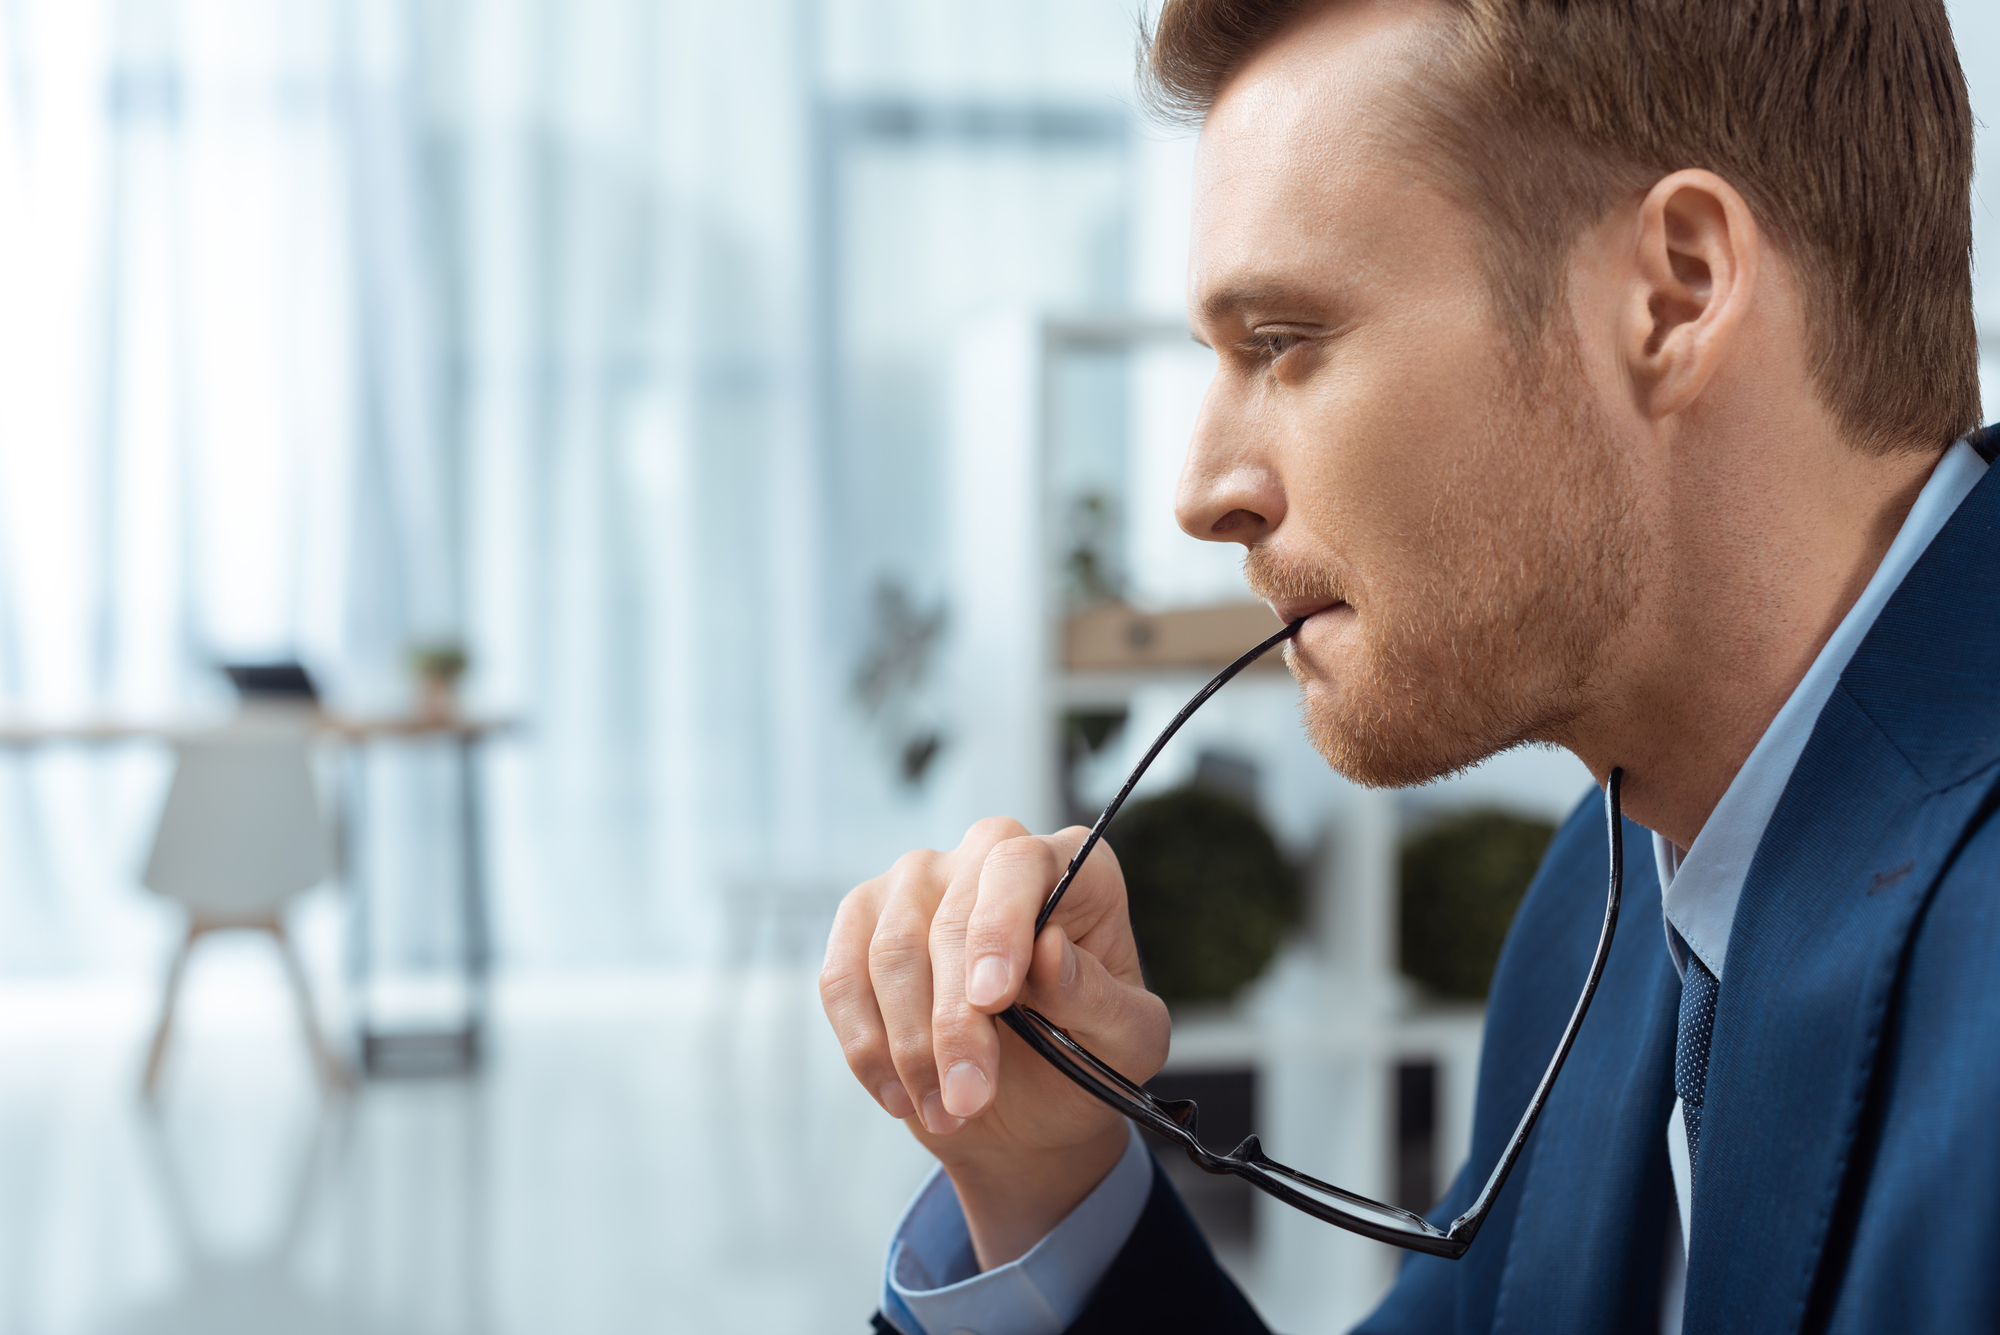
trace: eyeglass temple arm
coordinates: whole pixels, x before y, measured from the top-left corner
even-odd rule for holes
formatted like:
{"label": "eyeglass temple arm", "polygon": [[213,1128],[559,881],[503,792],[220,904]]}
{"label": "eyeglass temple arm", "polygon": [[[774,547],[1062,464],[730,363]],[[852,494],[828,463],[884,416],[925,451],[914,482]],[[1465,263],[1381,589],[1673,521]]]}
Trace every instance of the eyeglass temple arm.
{"label": "eyeglass temple arm", "polygon": [[1303,625],[1305,618],[1299,618],[1239,657],[1214,678],[1185,705],[1155,740],[1113,799],[1106,807],[1074,854],[1037,916],[1034,933],[1038,937],[1087,859],[1138,782],[1166,745],[1195,712],[1224,685],[1274,647],[1295,636]]}
{"label": "eyeglass temple arm", "polygon": [[1472,1206],[1455,1220],[1447,1231],[1449,1237],[1470,1244],[1511,1172],[1567,1058],[1604,971],[1621,904],[1623,858],[1621,788],[1622,768],[1610,770],[1605,792],[1611,856],[1606,910],[1600,937],[1586,983],[1563,1032],[1556,1054],[1545,1072],[1506,1147]]}

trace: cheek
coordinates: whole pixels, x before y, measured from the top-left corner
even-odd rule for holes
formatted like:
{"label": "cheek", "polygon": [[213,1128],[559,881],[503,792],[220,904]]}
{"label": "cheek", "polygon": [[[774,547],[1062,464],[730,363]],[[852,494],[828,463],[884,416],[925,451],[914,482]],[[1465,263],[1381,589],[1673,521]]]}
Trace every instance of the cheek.
{"label": "cheek", "polygon": [[1295,541],[1349,570],[1359,593],[1398,584],[1433,568],[1453,540],[1454,518],[1476,478],[1467,444],[1488,434],[1487,394],[1469,387],[1469,377],[1452,372],[1448,356],[1423,357],[1399,348],[1354,358],[1345,366],[1293,394],[1285,406],[1282,457],[1291,512],[1301,522]]}

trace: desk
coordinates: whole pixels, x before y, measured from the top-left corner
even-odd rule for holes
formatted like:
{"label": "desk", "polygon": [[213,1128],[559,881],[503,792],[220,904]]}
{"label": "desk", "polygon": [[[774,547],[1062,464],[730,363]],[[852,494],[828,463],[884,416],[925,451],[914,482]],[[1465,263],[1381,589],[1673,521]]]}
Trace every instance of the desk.
{"label": "desk", "polygon": [[[345,779],[337,800],[340,873],[353,898],[349,962],[362,1070],[371,1075],[469,1072],[479,1066],[487,1026],[491,954],[483,844],[483,809],[478,752],[485,741],[516,726],[512,721],[447,715],[353,716],[318,713],[310,715],[310,735],[346,749]],[[370,1007],[370,985],[376,972],[369,929],[373,907],[364,860],[353,856],[354,830],[365,822],[369,753],[374,743],[391,740],[436,741],[451,745],[458,767],[457,835],[460,855],[458,902],[464,946],[461,962],[468,1005],[463,1025],[440,1030],[386,1031],[377,1028]],[[167,743],[211,733],[232,719],[160,721],[88,720],[65,722],[0,721],[0,750],[27,750],[56,745],[110,745],[149,741]]]}

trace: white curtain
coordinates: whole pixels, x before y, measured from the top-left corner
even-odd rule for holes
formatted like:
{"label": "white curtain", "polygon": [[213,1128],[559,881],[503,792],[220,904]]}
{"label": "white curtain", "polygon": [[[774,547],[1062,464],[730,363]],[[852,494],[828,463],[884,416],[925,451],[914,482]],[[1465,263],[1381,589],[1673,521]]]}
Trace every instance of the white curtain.
{"label": "white curtain", "polygon": [[[176,718],[229,707],[216,662],[299,656],[343,711],[403,708],[410,643],[461,638],[471,651],[470,707],[522,724],[491,752],[487,839],[502,958],[527,967],[715,960],[774,902],[825,902],[898,839],[946,840],[855,691],[880,588],[901,588],[918,614],[939,604],[933,506],[942,352],[959,324],[991,306],[1097,311],[1176,284],[1178,259],[1133,213],[1150,144],[1129,131],[1132,14],[1126,5],[855,0],[5,0],[0,3],[0,716]],[[0,970],[105,966],[154,959],[162,923],[134,886],[166,775],[164,754],[141,748],[0,753]],[[454,875],[449,769],[413,747],[376,756],[361,825],[392,948],[419,962],[456,950],[438,886]]]}

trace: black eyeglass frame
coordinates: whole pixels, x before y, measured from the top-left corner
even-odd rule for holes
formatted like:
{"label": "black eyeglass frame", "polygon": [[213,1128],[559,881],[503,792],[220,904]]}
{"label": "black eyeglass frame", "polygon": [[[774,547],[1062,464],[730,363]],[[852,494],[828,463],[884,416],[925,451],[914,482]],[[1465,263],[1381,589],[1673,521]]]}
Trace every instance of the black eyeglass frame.
{"label": "black eyeglass frame", "polygon": [[[1553,1056],[1497,1162],[1471,1207],[1442,1229],[1415,1213],[1326,1183],[1269,1158],[1254,1133],[1227,1155],[1210,1150],[1197,1138],[1197,1105],[1191,1100],[1161,1100],[1104,1063],[1041,1013],[1023,1005],[1012,1005],[999,1016],[1028,1045],[1088,1093],[1129,1118],[1180,1145],[1195,1164],[1209,1173],[1240,1176],[1254,1187],[1320,1220],[1387,1244],[1446,1259],[1459,1259],[1469,1249],[1518,1159],[1569,1054],[1606,966],[1621,904],[1623,848],[1620,797],[1622,769],[1612,769],[1604,789],[1611,859],[1605,916],[1589,973]],[[1040,934],[1108,826],[1153,761],[1184,724],[1215,692],[1267,652],[1297,635],[1305,620],[1296,620],[1237,659],[1196,694],[1159,735],[1082,842],[1036,918],[1035,936]]]}

